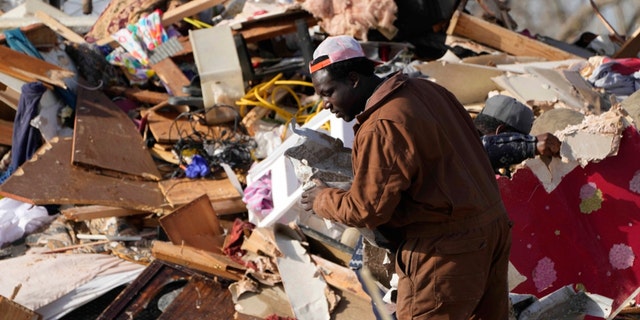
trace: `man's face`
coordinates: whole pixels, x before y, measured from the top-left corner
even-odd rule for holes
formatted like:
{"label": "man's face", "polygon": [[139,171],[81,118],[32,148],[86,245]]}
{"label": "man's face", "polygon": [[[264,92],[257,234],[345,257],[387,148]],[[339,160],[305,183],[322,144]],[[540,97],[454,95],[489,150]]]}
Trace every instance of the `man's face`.
{"label": "man's face", "polygon": [[[356,115],[360,113],[364,108],[364,104],[359,97],[358,90],[354,89],[354,85],[358,82],[356,78],[355,82],[351,77],[341,80],[334,80],[326,70],[322,69],[312,74],[312,80],[316,93],[322,98],[325,109],[328,109],[338,117],[343,119],[348,122],[354,119]],[[354,73],[353,77],[358,77]]]}

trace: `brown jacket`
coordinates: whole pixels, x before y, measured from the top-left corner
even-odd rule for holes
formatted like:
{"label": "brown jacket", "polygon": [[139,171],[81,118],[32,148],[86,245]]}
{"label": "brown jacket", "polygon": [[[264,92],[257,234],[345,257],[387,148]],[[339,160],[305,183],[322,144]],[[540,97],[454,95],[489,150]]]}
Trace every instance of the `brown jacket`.
{"label": "brown jacket", "polygon": [[492,168],[481,143],[479,135],[468,113],[452,94],[442,87],[428,80],[412,78],[399,73],[392,76],[379,86],[369,99],[364,111],[358,115],[352,154],[354,175],[353,184],[349,190],[329,188],[322,191],[314,201],[313,209],[318,215],[351,226],[383,230],[388,235],[390,230],[400,240],[409,237],[431,236],[461,231],[473,226],[480,226],[506,214]]}

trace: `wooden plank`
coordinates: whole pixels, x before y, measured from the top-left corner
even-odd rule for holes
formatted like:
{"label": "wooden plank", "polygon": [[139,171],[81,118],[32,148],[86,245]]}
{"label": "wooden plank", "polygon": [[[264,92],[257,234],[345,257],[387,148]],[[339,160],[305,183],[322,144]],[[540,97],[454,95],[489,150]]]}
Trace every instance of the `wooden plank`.
{"label": "wooden plank", "polygon": [[0,145],[12,146],[13,124],[13,122],[8,121],[0,119]]}
{"label": "wooden plank", "polygon": [[118,177],[128,175],[154,181],[160,180],[161,176],[157,166],[132,120],[110,99],[100,91],[91,91],[82,86],[78,86],[77,93],[76,118],[73,139],[73,147],[72,160],[74,165],[80,165],[90,168],[99,168],[105,174]]}
{"label": "wooden plank", "polygon": [[0,295],[0,319],[13,320],[38,320],[43,319],[41,315],[15,302],[4,296]]}
{"label": "wooden plank", "polygon": [[625,42],[622,46],[613,56],[613,58],[636,58],[640,50],[640,26]]}
{"label": "wooden plank", "polygon": [[447,33],[451,35],[461,36],[504,52],[518,56],[538,56],[552,61],[556,60],[581,59],[581,57],[569,53],[546,44],[484,20],[456,10],[453,15]]}
{"label": "wooden plank", "polygon": [[54,18],[42,11],[39,10],[34,13],[34,15],[50,28],[64,38],[72,42],[81,44],[86,43],[85,39],[63,24]]}
{"label": "wooden plank", "polygon": [[[36,48],[41,47],[46,47],[50,48],[56,44],[58,40],[58,35],[46,25],[42,23],[34,23],[27,26],[21,27],[19,28],[25,36]],[[0,44],[6,44],[6,37],[4,33],[0,33]]]}
{"label": "wooden plank", "polygon": [[[162,24],[165,28],[173,24],[182,20],[183,18],[195,15],[205,10],[213,7],[217,5],[225,2],[225,0],[192,0],[166,12],[162,16]],[[115,42],[112,37],[106,37],[108,38],[101,39],[96,42],[99,46],[116,43]]]}
{"label": "wooden plank", "polygon": [[66,85],[63,79],[74,76],[73,72],[44,61],[16,51],[4,46],[0,46],[0,71],[1,72],[27,82],[41,81],[46,84],[55,86],[66,89]]}
{"label": "wooden plank", "polygon": [[152,248],[152,253],[155,258],[191,268],[192,269],[204,272],[232,280],[240,280],[247,268],[235,262],[225,255],[217,254],[207,251],[198,249],[185,245],[177,245],[161,241],[153,241]]}
{"label": "wooden plank", "polygon": [[189,80],[175,63],[169,58],[165,58],[159,62],[151,65],[151,67],[166,86],[169,87],[171,97],[172,96],[187,96],[188,94],[182,92],[182,88],[190,84]]}
{"label": "wooden plank", "polygon": [[[46,145],[39,149],[32,159],[26,162],[0,186],[0,195],[21,201],[38,205],[62,204],[83,205],[100,205],[126,208],[159,213],[168,212],[169,208],[165,205],[163,195],[156,182],[142,181],[115,178],[101,175],[71,164],[72,138],[54,138]],[[53,182],[51,183],[37,183],[39,182]]]}
{"label": "wooden plank", "polygon": [[211,205],[207,195],[203,194],[195,199],[191,202],[180,207],[168,214],[161,217],[158,221],[173,244],[180,245],[185,245],[215,253],[221,253],[224,240],[223,231],[215,211]]}
{"label": "wooden plank", "polygon": [[96,205],[88,205],[86,206],[77,206],[61,210],[61,213],[65,216],[67,220],[78,221],[82,221],[100,218],[117,217],[121,217],[137,215],[145,213],[146,211],[135,210],[131,209]]}
{"label": "wooden plank", "polygon": [[297,28],[295,21],[298,19],[304,19],[309,27],[313,26],[317,24],[317,19],[307,12],[302,10],[291,12],[286,12],[282,14],[275,15],[265,18],[260,18],[243,22],[238,29],[233,31],[242,34],[246,42],[256,42],[264,40],[271,39],[276,36],[292,33],[296,32]]}
{"label": "wooden plank", "polygon": [[191,202],[203,194],[207,194],[216,213],[219,215],[247,212],[246,205],[242,200],[242,196],[232,184],[229,179],[221,179],[217,180],[207,179],[185,179],[171,179],[160,181],[159,186],[163,193],[168,203],[173,207],[180,206]]}

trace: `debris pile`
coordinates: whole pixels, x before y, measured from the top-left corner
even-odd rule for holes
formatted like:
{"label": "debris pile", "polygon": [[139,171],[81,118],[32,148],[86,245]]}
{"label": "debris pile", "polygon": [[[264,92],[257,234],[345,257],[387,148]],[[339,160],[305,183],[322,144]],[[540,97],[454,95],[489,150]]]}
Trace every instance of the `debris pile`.
{"label": "debris pile", "polygon": [[[96,14],[73,15],[39,0],[27,0],[0,16],[0,157],[0,271],[0,314],[9,318],[58,319],[172,318],[249,319],[394,319],[394,258],[374,232],[341,225],[304,212],[299,205],[300,196],[315,176],[336,188],[347,188],[353,176],[350,157],[354,123],[346,123],[324,109],[306,70],[316,45],[328,35],[349,34],[358,38],[380,77],[400,71],[440,84],[454,94],[473,118],[481,111],[487,98],[497,94],[509,95],[531,108],[535,115],[532,134],[551,132],[563,142],[559,159],[532,158],[511,167],[508,175],[496,177],[513,226],[509,277],[513,319],[640,318],[636,301],[640,292],[639,236],[636,213],[640,212],[640,169],[635,158],[640,151],[640,28],[627,38],[615,32],[571,44],[516,31],[516,24],[503,2],[478,1],[483,15],[475,15],[464,9],[468,1],[439,1],[438,11],[412,11],[407,1],[334,1],[331,7],[323,1],[230,1],[212,0],[166,1],[116,0],[83,9]],[[420,18],[427,31],[414,29]],[[603,19],[593,1],[594,13]]]}

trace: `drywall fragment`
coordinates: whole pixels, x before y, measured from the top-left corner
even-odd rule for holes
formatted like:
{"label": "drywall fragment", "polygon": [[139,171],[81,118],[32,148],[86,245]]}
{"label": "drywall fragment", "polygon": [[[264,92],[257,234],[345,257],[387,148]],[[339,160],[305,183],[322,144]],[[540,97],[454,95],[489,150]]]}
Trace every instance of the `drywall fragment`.
{"label": "drywall fragment", "polygon": [[609,156],[616,155],[622,134],[622,132],[629,124],[617,106],[610,111],[606,112],[599,116],[591,115],[587,115],[581,124],[568,127],[557,133],[558,138],[562,141],[561,152],[561,156],[568,161],[578,161],[583,168],[589,161],[599,161]]}
{"label": "drywall fragment", "polygon": [[321,272],[311,260],[310,256],[302,245],[299,239],[292,235],[291,229],[286,226],[277,223],[274,227],[275,238],[278,247],[284,256],[277,258],[277,263],[282,279],[285,291],[290,301],[292,307],[297,318],[301,319],[316,320],[329,320],[330,316],[329,312],[330,308],[325,292],[329,292],[330,290]]}
{"label": "drywall fragment", "polygon": [[462,63],[449,63],[441,61],[434,61],[415,65],[415,68],[435,82],[451,91],[463,105],[485,101],[490,91],[499,89],[497,85],[491,79],[491,78],[503,75],[505,72],[494,67]]}

